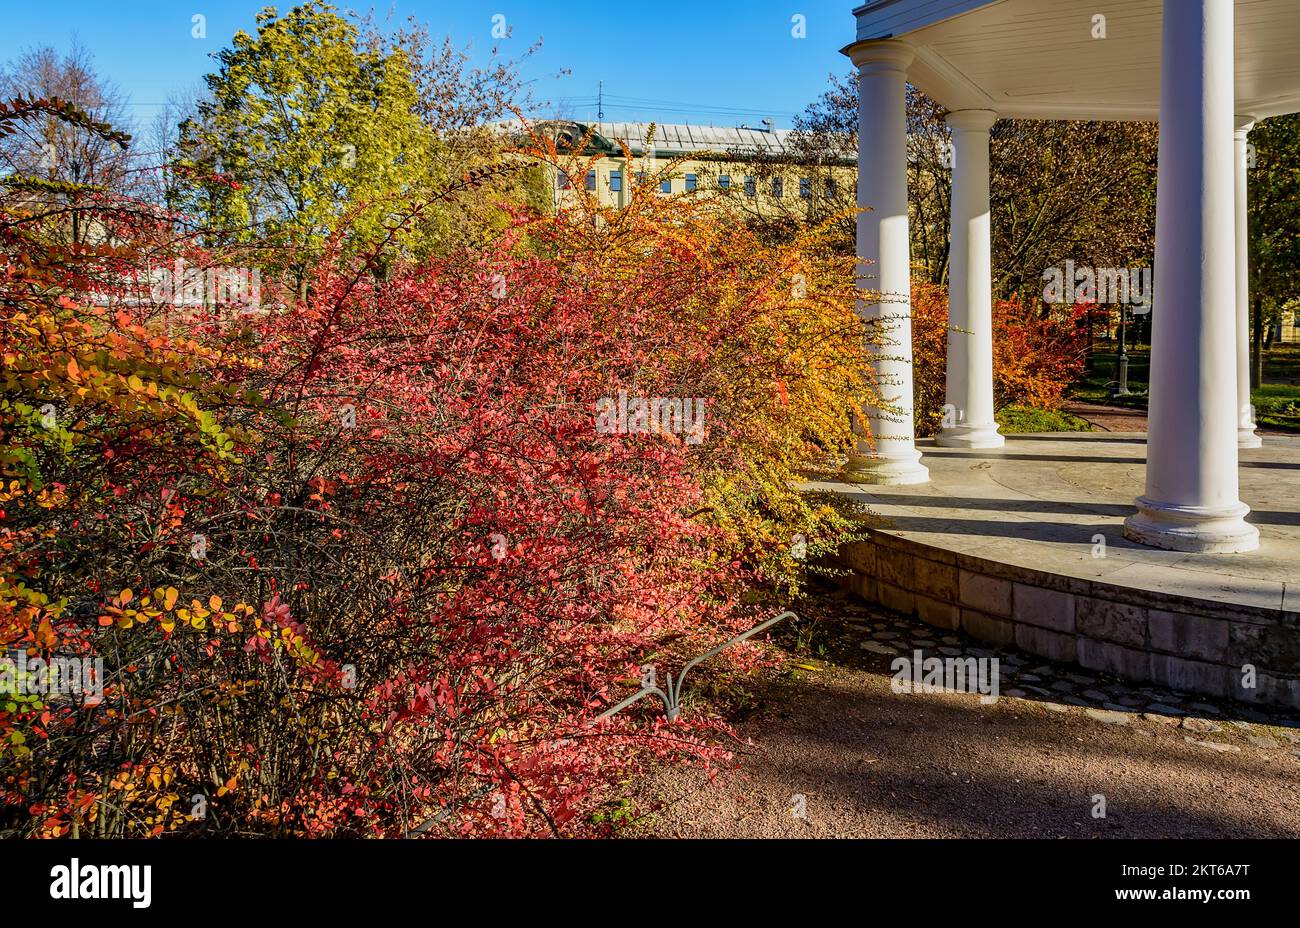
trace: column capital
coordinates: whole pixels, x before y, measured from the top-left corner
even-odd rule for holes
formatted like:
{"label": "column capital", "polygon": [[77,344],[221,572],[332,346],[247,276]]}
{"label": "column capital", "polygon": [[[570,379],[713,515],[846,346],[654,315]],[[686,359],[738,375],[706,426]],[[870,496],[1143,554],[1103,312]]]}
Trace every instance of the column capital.
{"label": "column capital", "polygon": [[871,40],[855,43],[842,49],[842,53],[849,57],[859,69],[898,71],[905,74],[915,57],[915,49],[906,43],[895,40]]}
{"label": "column capital", "polygon": [[1234,118],[1234,135],[1239,135],[1244,136],[1252,130],[1257,120],[1255,116],[1247,115],[1236,115]]}
{"label": "column capital", "polygon": [[947,125],[957,131],[965,131],[988,132],[996,122],[999,114],[991,110],[973,109],[949,112],[945,118]]}

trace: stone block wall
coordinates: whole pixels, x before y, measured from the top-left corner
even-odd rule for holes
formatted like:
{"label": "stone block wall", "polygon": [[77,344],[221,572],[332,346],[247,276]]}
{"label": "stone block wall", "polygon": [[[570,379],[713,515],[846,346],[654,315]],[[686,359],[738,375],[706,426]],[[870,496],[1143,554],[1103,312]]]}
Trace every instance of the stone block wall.
{"label": "stone block wall", "polygon": [[833,564],[846,571],[845,586],[864,599],[916,617],[933,627],[962,631],[985,642],[1016,647],[1053,661],[1070,662],[1132,681],[1149,682],[1185,692],[1300,708],[1300,613],[1226,604],[1058,575],[953,552],[874,531],[868,540],[845,547]]}

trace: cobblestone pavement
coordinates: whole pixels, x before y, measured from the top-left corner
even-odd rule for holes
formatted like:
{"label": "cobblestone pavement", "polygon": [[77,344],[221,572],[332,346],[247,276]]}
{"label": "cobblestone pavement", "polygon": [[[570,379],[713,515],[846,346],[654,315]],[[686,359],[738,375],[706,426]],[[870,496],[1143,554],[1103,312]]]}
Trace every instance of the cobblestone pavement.
{"label": "cobblestone pavement", "polygon": [[1276,747],[1288,747],[1300,759],[1300,721],[1294,713],[1232,702],[1219,702],[1154,686],[1130,683],[1071,665],[1055,664],[1011,647],[997,648],[958,634],[928,626],[915,619],[865,604],[846,594],[830,594],[829,602],[837,604],[842,621],[841,644],[853,644],[866,653],[891,659],[920,651],[926,656],[999,659],[1000,694],[1002,698],[1039,701],[1050,711],[1067,712],[1076,707],[1090,717],[1108,724],[1127,724],[1139,715],[1143,720],[1178,727],[1201,734],[1221,734],[1226,726],[1250,733],[1260,726],[1276,729],[1264,738],[1281,738]]}
{"label": "cobblestone pavement", "polygon": [[[789,653],[784,672],[761,689],[756,707],[732,720],[744,743],[737,750],[737,767],[710,784],[694,772],[658,771],[648,779],[646,795],[665,806],[641,822],[634,834],[709,837],[1300,837],[1300,717],[1131,683],[937,629],[837,592],[823,591],[798,608],[802,624],[783,633]],[[989,706],[970,693],[900,693],[892,684],[891,663],[920,651],[924,657],[999,660],[1001,698]]]}

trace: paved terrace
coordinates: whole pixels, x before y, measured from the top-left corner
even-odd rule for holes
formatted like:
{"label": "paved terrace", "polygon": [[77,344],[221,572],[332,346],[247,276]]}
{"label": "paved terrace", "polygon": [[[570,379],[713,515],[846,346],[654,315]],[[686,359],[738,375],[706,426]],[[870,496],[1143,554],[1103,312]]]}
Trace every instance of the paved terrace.
{"label": "paved terrace", "polygon": [[[1117,433],[1009,436],[1005,448],[990,450],[947,449],[920,442],[933,479],[929,484],[893,487],[824,481],[813,486],[858,499],[868,507],[872,541],[845,551],[845,562],[857,572],[851,585],[863,597],[948,629],[961,628],[976,637],[1135,680],[1150,681],[1186,691],[1300,707],[1300,437],[1270,436],[1262,448],[1241,450],[1241,495],[1263,537],[1260,550],[1247,554],[1188,554],[1135,545],[1123,537],[1123,524],[1146,483],[1146,435]],[[1261,676],[1257,686],[1243,686],[1243,668],[1250,664]]]}

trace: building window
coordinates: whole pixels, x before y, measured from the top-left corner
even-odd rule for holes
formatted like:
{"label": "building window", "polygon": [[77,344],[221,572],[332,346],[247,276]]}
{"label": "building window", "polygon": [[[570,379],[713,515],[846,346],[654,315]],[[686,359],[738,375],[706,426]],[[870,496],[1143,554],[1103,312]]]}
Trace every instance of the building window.
{"label": "building window", "polygon": [[698,184],[698,179],[696,174],[687,174],[685,177],[685,189],[689,192],[693,192],[697,190]]}
{"label": "building window", "polygon": [[783,178],[779,177],[772,178],[771,193],[774,198],[779,198],[783,197]]}
{"label": "building window", "polygon": [[837,190],[834,178],[828,178],[826,181],[826,195],[831,198],[835,197]]}
{"label": "building window", "polygon": [[572,185],[571,179],[567,173],[563,171],[559,171],[559,181],[560,189],[565,190],[571,189]]}
{"label": "building window", "polygon": [[622,192],[622,171],[615,170],[610,172],[609,179],[610,188],[611,192],[616,193]]}
{"label": "building window", "polygon": [[638,171],[635,176],[635,180],[637,187],[642,187],[646,184],[647,175],[645,171]]}
{"label": "building window", "polygon": [[723,190],[729,190],[731,186],[731,177],[728,175],[720,175],[718,179],[718,187]]}
{"label": "building window", "polygon": [[660,191],[664,194],[672,194],[672,178],[665,178],[660,185]]}
{"label": "building window", "polygon": [[587,191],[596,191],[597,187],[597,174],[596,170],[590,170],[586,176],[585,183]]}
{"label": "building window", "polygon": [[799,194],[801,199],[811,199],[812,184],[810,179],[806,178],[801,178],[799,182]]}
{"label": "building window", "polygon": [[745,194],[750,197],[756,196],[756,179],[751,176],[746,176],[744,182],[744,186]]}

